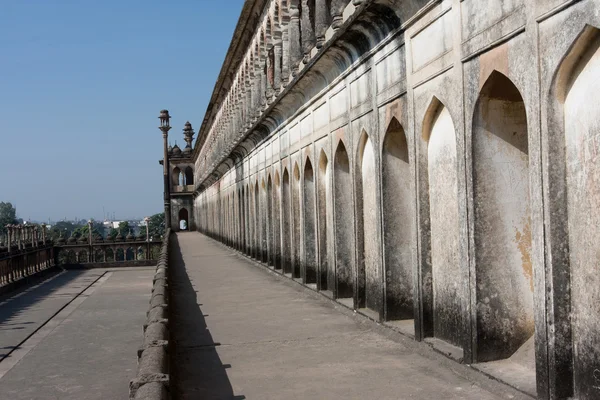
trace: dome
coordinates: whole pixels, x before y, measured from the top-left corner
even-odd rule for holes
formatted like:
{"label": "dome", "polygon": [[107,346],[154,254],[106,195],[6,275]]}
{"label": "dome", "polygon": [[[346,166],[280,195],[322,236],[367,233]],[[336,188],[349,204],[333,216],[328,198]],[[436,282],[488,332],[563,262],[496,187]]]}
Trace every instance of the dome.
{"label": "dome", "polygon": [[129,232],[127,236],[126,235],[126,240],[129,241],[131,241],[135,239],[134,235],[132,233],[130,229]]}
{"label": "dome", "polygon": [[173,146],[169,145],[168,149],[168,153],[171,154],[173,150]]}
{"label": "dome", "polygon": [[71,235],[68,240],[69,243],[74,243],[78,240],[72,235]]}
{"label": "dome", "polygon": [[123,241],[124,239],[124,237],[121,232],[120,229],[119,229],[118,233],[115,239],[117,241]]}
{"label": "dome", "polygon": [[192,150],[191,146],[186,146],[183,151],[184,154],[190,154]]}
{"label": "dome", "polygon": [[180,155],[181,153],[181,149],[177,146],[179,145],[175,144],[172,149],[172,153],[175,155]]}

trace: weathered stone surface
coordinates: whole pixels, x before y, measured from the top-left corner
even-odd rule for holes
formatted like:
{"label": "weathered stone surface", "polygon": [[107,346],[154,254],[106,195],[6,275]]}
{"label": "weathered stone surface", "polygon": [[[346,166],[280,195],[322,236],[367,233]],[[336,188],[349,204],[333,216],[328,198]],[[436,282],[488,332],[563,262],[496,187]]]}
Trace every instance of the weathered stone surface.
{"label": "weathered stone surface", "polygon": [[[599,397],[600,303],[591,288],[596,282],[597,204],[600,200],[595,184],[598,166],[594,95],[600,71],[598,59],[600,17],[598,0],[482,1],[330,1],[328,15],[323,1],[292,1],[281,10],[279,1],[249,2],[244,9],[260,8],[251,24],[238,28],[230,51],[190,160],[195,174],[191,210],[197,229],[276,268],[280,259],[281,271],[382,322],[411,327],[416,339],[442,340],[462,350],[464,362],[473,363],[513,360],[536,386],[538,398]],[[273,63],[269,49],[281,44],[282,60]],[[535,376],[530,366],[522,357],[535,357]],[[522,349],[534,337],[535,353]],[[279,92],[270,79],[281,76]],[[176,200],[172,204],[175,215],[183,206]],[[268,19],[274,32],[264,31]]]}

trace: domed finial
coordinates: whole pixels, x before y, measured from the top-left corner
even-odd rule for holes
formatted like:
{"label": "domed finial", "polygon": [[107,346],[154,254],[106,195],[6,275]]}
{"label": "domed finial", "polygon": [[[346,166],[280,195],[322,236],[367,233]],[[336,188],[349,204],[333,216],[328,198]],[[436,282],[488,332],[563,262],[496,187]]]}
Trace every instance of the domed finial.
{"label": "domed finial", "polygon": [[186,143],[186,149],[189,148],[190,150],[185,152],[188,153],[191,151],[191,145],[193,139],[194,131],[190,122],[188,121],[187,121],[184,126],[183,132],[184,134],[184,139]]}

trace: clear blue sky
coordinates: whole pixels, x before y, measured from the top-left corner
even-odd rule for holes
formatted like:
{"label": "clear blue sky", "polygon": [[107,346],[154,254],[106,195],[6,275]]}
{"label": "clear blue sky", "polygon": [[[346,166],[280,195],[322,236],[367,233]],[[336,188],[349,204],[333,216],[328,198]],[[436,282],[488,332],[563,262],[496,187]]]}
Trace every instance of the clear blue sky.
{"label": "clear blue sky", "polygon": [[157,128],[159,111],[167,107],[173,117],[170,140],[184,145],[182,131],[185,121],[189,119],[196,132],[201,122],[243,4],[243,0],[177,0],[173,1],[143,0],[52,0],[0,0],[0,113],[0,201],[11,201],[16,207],[19,218],[38,220],[72,218],[102,218],[104,209],[119,218],[141,217],[162,211],[162,171],[158,161],[162,156],[162,136]]}

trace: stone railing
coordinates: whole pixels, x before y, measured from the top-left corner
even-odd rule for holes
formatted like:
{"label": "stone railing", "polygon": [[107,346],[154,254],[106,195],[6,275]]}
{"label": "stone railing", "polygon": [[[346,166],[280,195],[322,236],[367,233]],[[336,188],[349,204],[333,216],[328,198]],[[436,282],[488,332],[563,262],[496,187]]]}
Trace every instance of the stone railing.
{"label": "stone railing", "polygon": [[69,239],[69,241],[60,240],[55,244],[57,261],[63,265],[79,265],[77,264],[99,266],[125,262],[131,264],[143,261],[153,261],[157,260],[161,246],[161,241],[159,237],[155,237],[148,239],[133,238],[104,239],[97,238],[91,240],[77,240]]}
{"label": "stone railing", "polygon": [[169,398],[169,354],[168,286],[169,249],[170,229],[167,229],[163,239],[161,250],[153,281],[152,293],[146,322],[144,326],[144,337],[142,346],[138,351],[138,369],[137,376],[130,383],[130,399],[165,400]]}
{"label": "stone railing", "polygon": [[46,244],[38,241],[32,243],[22,244],[18,246],[4,247],[0,248],[0,287],[4,287],[11,284],[56,266],[55,255],[55,249],[51,243]]}

